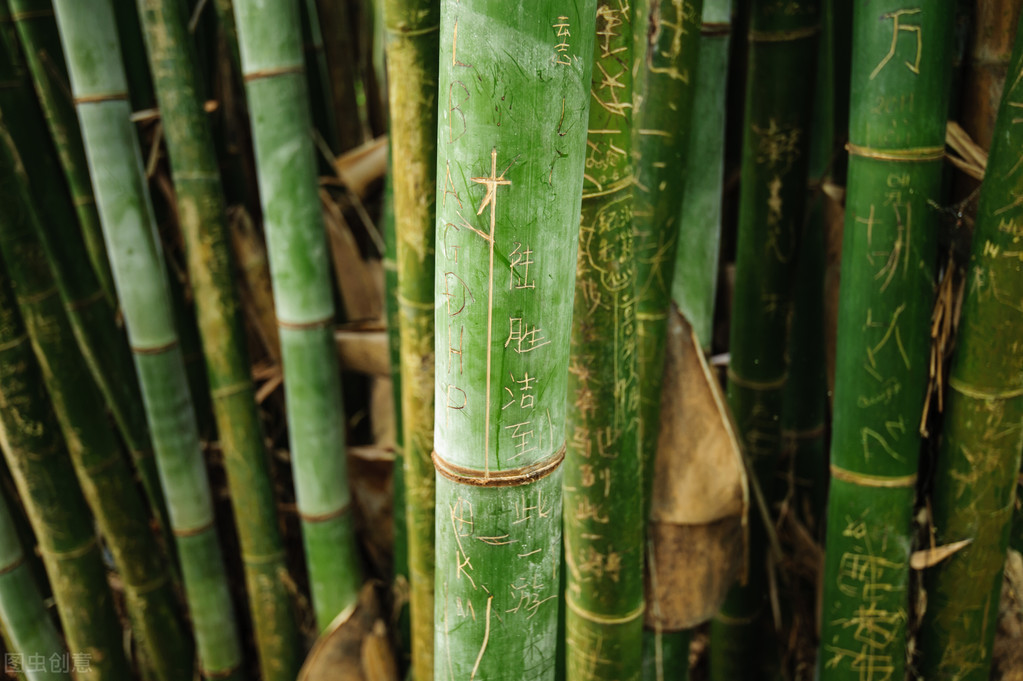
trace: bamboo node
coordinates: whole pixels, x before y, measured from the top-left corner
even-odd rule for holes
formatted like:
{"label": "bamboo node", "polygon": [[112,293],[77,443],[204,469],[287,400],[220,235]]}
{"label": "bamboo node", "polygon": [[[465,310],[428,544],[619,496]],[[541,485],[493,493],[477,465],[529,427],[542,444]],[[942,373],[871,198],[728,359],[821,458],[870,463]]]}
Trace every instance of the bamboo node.
{"label": "bamboo node", "polygon": [[75,105],[101,103],[117,101],[128,101],[128,95],[125,90],[120,92],[106,93],[101,93],[90,95],[85,95],[74,97],[73,101]]}
{"label": "bamboo node", "polygon": [[44,547],[40,544],[38,547],[40,553],[59,561],[77,559],[88,554],[98,547],[97,539],[94,535],[87,542],[80,546],[67,551],[54,551]]}
{"label": "bamboo node", "polygon": [[318,514],[311,514],[298,511],[299,518],[305,523],[314,523],[325,522],[340,517],[349,511],[351,507],[350,500],[337,509],[329,512]]}
{"label": "bamboo node", "polygon": [[815,25],[786,30],[777,30],[763,31],[752,29],[748,32],[748,38],[749,42],[783,42],[799,40],[815,36],[820,32],[820,24]]}
{"label": "bamboo node", "polygon": [[948,385],[957,392],[967,397],[983,400],[995,400],[1008,399],[1023,396],[1023,386],[1019,386],[1000,390],[985,390],[965,383],[951,376],[948,380]]}
{"label": "bamboo node", "polygon": [[138,584],[132,584],[125,581],[125,584],[135,597],[143,596],[156,590],[168,583],[168,578],[166,572],[164,574],[154,579]]}
{"label": "bamboo node", "polygon": [[587,610],[576,604],[572,598],[566,596],[565,600],[570,610],[577,615],[589,621],[599,624],[622,624],[630,622],[642,616],[646,610],[646,606],[645,602],[641,602],[639,606],[632,611],[620,616],[609,616]]}
{"label": "bamboo node", "polygon": [[134,354],[147,355],[155,355],[164,353],[172,349],[178,345],[178,339],[174,339],[173,341],[162,345],[150,347],[140,347],[132,345],[131,349]]}
{"label": "bamboo node", "polygon": [[701,36],[709,37],[730,35],[732,31],[732,24],[725,22],[704,22],[701,26]]}
{"label": "bamboo node", "polygon": [[210,391],[211,397],[215,399],[222,399],[251,390],[253,386],[251,381],[240,381],[229,385],[220,387]]}
{"label": "bamboo node", "polygon": [[25,561],[25,557],[24,553],[22,553],[18,556],[19,557],[7,565],[0,567],[0,575],[8,574],[8,573],[12,572],[22,565]]}
{"label": "bamboo node", "polygon": [[945,150],[944,146],[934,147],[925,147],[902,149],[878,149],[870,147],[857,145],[850,142],[846,144],[846,150],[852,155],[870,159],[903,162],[918,162],[935,161],[943,159],[945,155]]}
{"label": "bamboo node", "polygon": [[744,378],[737,374],[733,369],[729,368],[727,372],[727,377],[729,382],[744,388],[756,390],[771,390],[783,388],[788,379],[788,372],[783,373],[780,377],[765,381],[760,381]]}
{"label": "bamboo node", "polygon": [[302,74],[304,71],[304,67],[302,64],[257,70],[245,73],[244,77],[245,83],[254,80],[292,74]]}
{"label": "bamboo node", "polygon": [[97,289],[94,293],[78,300],[68,301],[65,305],[65,309],[70,312],[77,311],[89,306],[101,300],[105,297],[104,293],[102,289]]}
{"label": "bamboo node", "polygon": [[518,468],[496,471],[475,469],[459,466],[443,459],[435,449],[431,454],[436,469],[439,474],[456,483],[480,487],[503,487],[525,485],[538,481],[556,470],[565,458],[566,448],[564,443],[560,448],[547,458],[532,464]]}
{"label": "bamboo node", "polygon": [[172,532],[175,537],[187,537],[199,535],[213,528],[215,523],[212,519],[208,522],[203,524],[203,525],[192,528],[173,528]]}
{"label": "bamboo node", "polygon": [[320,319],[306,322],[292,322],[286,321],[277,316],[276,320],[279,328],[298,330],[303,330],[320,328],[328,326],[333,323],[333,314]]}
{"label": "bamboo node", "polygon": [[832,464],[830,468],[832,477],[850,483],[861,486],[880,488],[896,488],[913,487],[917,482],[917,473],[904,476],[891,477],[870,475],[847,470]]}

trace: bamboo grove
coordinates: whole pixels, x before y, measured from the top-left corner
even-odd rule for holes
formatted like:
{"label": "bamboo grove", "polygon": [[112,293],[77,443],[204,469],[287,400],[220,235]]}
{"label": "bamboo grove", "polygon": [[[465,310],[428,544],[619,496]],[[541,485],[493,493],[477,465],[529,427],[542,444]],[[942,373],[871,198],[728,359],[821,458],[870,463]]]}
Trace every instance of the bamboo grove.
{"label": "bamboo grove", "polygon": [[6,679],[48,680],[659,681],[667,679],[974,680],[1023,678],[1023,146],[1023,8],[1018,0],[916,4],[884,0],[579,0],[0,0],[0,622]]}

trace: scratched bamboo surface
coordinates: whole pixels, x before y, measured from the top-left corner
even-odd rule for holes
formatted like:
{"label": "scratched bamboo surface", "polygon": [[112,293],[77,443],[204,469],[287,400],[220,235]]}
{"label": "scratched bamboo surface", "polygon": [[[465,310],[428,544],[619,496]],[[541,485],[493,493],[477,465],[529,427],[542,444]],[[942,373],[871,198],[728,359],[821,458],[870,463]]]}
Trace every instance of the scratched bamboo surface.
{"label": "scratched bamboo surface", "polygon": [[569,5],[548,0],[511,5],[497,0],[445,1],[441,7],[440,109],[437,164],[436,375],[435,459],[437,470],[435,676],[439,679],[554,679],[557,642],[566,386],[588,103],[596,9],[592,1]]}
{"label": "scratched bamboo surface", "polygon": [[910,605],[908,588],[910,535],[920,439],[919,427],[927,381],[938,225],[927,201],[939,201],[950,66],[951,13],[937,7],[909,8],[887,0],[872,0],[854,7],[850,154],[840,296],[836,378],[819,669],[823,680],[902,677],[906,668],[906,630]]}

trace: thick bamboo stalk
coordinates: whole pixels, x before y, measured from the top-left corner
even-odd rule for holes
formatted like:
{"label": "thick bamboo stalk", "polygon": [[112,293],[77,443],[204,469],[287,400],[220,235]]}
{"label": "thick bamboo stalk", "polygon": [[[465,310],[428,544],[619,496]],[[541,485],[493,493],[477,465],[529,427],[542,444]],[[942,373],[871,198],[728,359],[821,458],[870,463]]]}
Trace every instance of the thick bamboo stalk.
{"label": "thick bamboo stalk", "polygon": [[58,0],[55,5],[62,40],[69,62],[72,85],[111,264],[138,372],[162,483],[179,552],[185,590],[196,637],[201,669],[205,675],[232,678],[238,675],[241,656],[238,634],[213,515],[212,502],[181,352],[174,326],[167,279],[142,167],[137,138],[129,117],[130,112],[111,5],[105,0],[85,4],[72,0]]}
{"label": "thick bamboo stalk", "polygon": [[195,299],[215,418],[224,460],[240,544],[250,610],[263,680],[291,681],[297,675],[302,656],[301,643],[288,591],[284,547],[279,530],[270,472],[239,316],[224,199],[210,128],[201,105],[184,8],[177,0],[138,0],[175,187],[179,220],[186,246],[190,279]]}
{"label": "thick bamboo stalk", "polygon": [[57,149],[64,175],[70,189],[88,256],[108,303],[116,308],[116,295],[103,241],[101,229],[77,120],[71,99],[67,96],[68,75],[50,0],[7,0],[32,78],[49,129]]}
{"label": "thick bamboo stalk", "polygon": [[[596,9],[594,3],[563,4],[545,0],[511,5],[500,0],[444,0],[441,6],[437,192],[437,242],[436,371],[435,464],[437,468],[435,677],[439,679],[534,679],[551,681],[555,675],[562,509],[561,495],[570,330]],[[476,74],[487,74],[481,89]]]}
{"label": "thick bamboo stalk", "polygon": [[[50,150],[50,140],[42,123],[42,118],[20,63],[14,40],[4,40],[0,52],[0,108],[4,117],[3,126],[14,141],[31,183],[32,198],[40,219],[29,221],[43,247],[78,345],[92,376],[112,412],[137,468],[151,508],[163,531],[165,544],[174,552],[169,533],[169,519],[154,460],[136,375],[128,345],[94,270],[85,256],[89,249],[79,229],[79,222],[84,223],[81,196],[75,194],[74,182],[70,182],[71,196],[64,190],[64,177]],[[74,158],[85,177],[76,179],[84,182],[89,194],[85,203],[98,231],[100,227],[76,117],[66,93],[54,83],[50,83],[45,97],[57,98],[53,105],[63,123],[50,127],[58,147],[74,147],[70,140],[77,140],[78,150]],[[19,9],[14,18],[26,43],[36,45],[41,54],[57,53],[64,64],[56,26],[49,2],[35,12],[25,0],[14,0]],[[79,205],[78,222],[72,200]],[[35,77],[51,77],[50,70]],[[108,263],[104,249],[101,262]]]}
{"label": "thick bamboo stalk", "polygon": [[[338,0],[316,0],[323,28],[325,48],[333,95],[332,105],[337,113],[338,137],[341,152],[358,147],[365,141],[365,134],[358,104],[356,84],[358,80],[353,49],[353,35],[350,24],[349,3]],[[374,7],[378,13],[382,12],[382,2],[375,2]]]}
{"label": "thick bamboo stalk", "polygon": [[731,0],[704,0],[695,81],[696,85],[691,118],[678,239],[680,246],[676,250],[675,272],[672,281],[672,297],[692,327],[705,353],[710,354],[711,348],[721,229],[722,199],[724,176],[725,100],[731,38]]}
{"label": "thick bamboo stalk", "polygon": [[407,525],[412,674],[416,681],[429,681],[434,670],[434,468],[430,457],[434,444],[434,286],[436,218],[437,81],[438,24],[440,20],[439,0],[390,0],[384,3],[389,83],[390,140],[391,144],[396,253],[402,425],[403,480],[405,487],[405,516],[397,519]]}
{"label": "thick bamboo stalk", "polygon": [[285,395],[298,510],[301,517],[314,609],[319,630],[355,604],[361,580],[345,469],[343,411],[338,363],[332,335],[334,312],[325,234],[319,199],[297,7],[281,0],[262,2],[235,0],[235,11],[252,125],[276,310],[283,356]]}
{"label": "thick bamboo stalk", "polygon": [[842,257],[830,488],[827,516],[820,661],[821,680],[861,679],[865,673],[899,679],[905,674],[910,537],[920,438],[919,427],[926,391],[938,229],[936,212],[930,207],[940,196],[951,58],[952,14],[947,7],[908,8],[890,0],[871,0],[854,6],[848,189]]}
{"label": "thick bamboo stalk", "polygon": [[22,322],[5,267],[0,269],[0,443],[39,545],[69,649],[90,658],[89,670],[79,677],[89,681],[119,680],[129,678],[129,669],[121,643],[121,628],[114,607],[92,518],[79,486]]}
{"label": "thick bamboo stalk", "polygon": [[564,469],[565,615],[566,679],[634,679],[639,677],[642,654],[644,494],[639,434],[640,381],[637,306],[637,243],[632,224],[634,198],[633,133],[633,10],[605,0],[597,1],[596,35],[583,188],[568,380],[567,445]]}
{"label": "thick bamboo stalk", "polygon": [[103,401],[78,348],[38,237],[40,229],[29,224],[39,219],[29,201],[28,179],[8,131],[0,119],[0,186],[8,188],[4,200],[5,210],[0,217],[0,247],[42,375],[83,492],[114,559],[122,581],[133,626],[144,649],[145,666],[160,681],[172,681],[191,672],[192,641],[176,599],[171,570],[149,527],[150,516],[105,410]]}
{"label": "thick bamboo stalk", "polygon": [[68,654],[33,576],[30,564],[27,560],[4,494],[0,498],[0,620],[7,649],[7,660],[23,661],[29,656],[42,656],[46,663],[41,670],[23,672],[27,681],[59,681],[67,678],[60,664],[54,666],[49,663],[55,659],[61,662],[68,659]]}
{"label": "thick bamboo stalk", "polygon": [[920,633],[920,672],[928,679],[989,679],[1002,585],[1002,574],[1014,506],[1023,440],[1023,376],[1020,371],[1023,348],[1023,260],[1018,256],[1023,227],[1023,209],[1016,198],[1023,192],[1023,176],[1018,165],[1023,151],[1023,134],[1018,128],[1018,111],[1023,92],[1023,31],[1018,30],[1009,70],[1013,77],[1007,82],[994,131],[991,152],[981,190],[966,291],[953,362],[949,373],[943,432],[931,505],[937,545],[970,540],[971,544],[926,571],[924,585],[928,598]]}
{"label": "thick bamboo stalk", "polygon": [[[735,290],[730,335],[731,358],[728,373],[728,397],[744,452],[766,498],[772,498],[771,489],[781,442],[782,393],[788,372],[787,343],[792,281],[800,234],[805,215],[809,136],[813,99],[805,80],[789,78],[786,74],[803,73],[815,62],[820,3],[816,0],[801,0],[784,6],[765,1],[754,1],[750,15]],[[762,653],[773,649],[760,631],[768,602],[765,523],[771,521],[757,513],[750,523],[747,582],[732,589],[712,627],[712,680],[755,678],[766,662]]]}

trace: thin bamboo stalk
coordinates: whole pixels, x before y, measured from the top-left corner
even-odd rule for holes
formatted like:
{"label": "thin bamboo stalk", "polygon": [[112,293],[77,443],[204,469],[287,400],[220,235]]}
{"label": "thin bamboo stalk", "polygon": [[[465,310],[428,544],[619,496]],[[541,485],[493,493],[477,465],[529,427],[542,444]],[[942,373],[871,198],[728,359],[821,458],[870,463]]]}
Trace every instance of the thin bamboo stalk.
{"label": "thin bamboo stalk", "polygon": [[324,142],[334,155],[338,155],[341,150],[338,137],[338,126],[334,105],[333,85],[330,75],[320,18],[316,0],[302,0],[299,13],[305,59],[305,70],[310,101],[310,108],[315,129],[319,132]]}
{"label": "thin bamboo stalk", "polygon": [[301,643],[288,589],[284,547],[279,530],[269,466],[238,311],[223,194],[210,128],[201,105],[184,9],[177,0],[139,0],[139,8],[175,186],[179,220],[186,246],[190,279],[194,295],[213,405],[241,549],[250,610],[263,680],[291,681],[297,675],[302,656]]}
{"label": "thin bamboo stalk", "polygon": [[338,363],[332,335],[334,312],[326,238],[318,194],[315,157],[309,131],[311,125],[304,76],[302,47],[297,9],[292,2],[237,0],[234,6],[252,124],[272,279],[283,358],[285,395],[298,510],[302,520],[304,541],[317,626],[321,630],[356,603],[361,577],[351,515],[344,451],[343,410]]}
{"label": "thin bamboo stalk", "polygon": [[[794,263],[805,215],[809,138],[813,98],[805,80],[789,78],[786,74],[803,73],[816,61],[820,1],[802,0],[784,5],[765,1],[754,2],[750,10],[748,57],[734,301],[730,333],[730,363],[728,373],[728,397],[746,458],[767,500],[772,498],[771,488],[781,444],[782,394],[788,371],[787,345]],[[756,678],[766,662],[763,653],[772,649],[761,632],[768,594],[765,523],[772,521],[757,514],[750,524],[747,583],[733,587],[712,627],[712,679]]]}
{"label": "thin bamboo stalk", "polygon": [[1009,71],[1012,76],[1005,89],[994,128],[991,152],[981,190],[965,296],[955,352],[949,375],[943,434],[931,504],[936,543],[940,546],[970,539],[971,544],[926,571],[924,585],[929,599],[920,630],[920,671],[928,679],[988,679],[991,673],[993,641],[997,626],[1003,571],[1023,445],[1023,376],[1020,372],[1023,338],[1023,263],[1018,255],[1020,238],[1023,234],[1023,210],[1016,199],[1023,191],[1023,178],[1019,161],[1023,152],[1023,136],[1018,129],[1018,110],[1023,90],[1023,30],[1018,29]]}
{"label": "thin bamboo stalk", "polygon": [[186,595],[204,675],[235,679],[240,673],[241,650],[213,514],[212,502],[181,352],[174,326],[167,278],[143,172],[137,138],[131,122],[112,8],[106,0],[85,4],[73,0],[58,0],[55,5],[62,41],[69,60],[72,85],[110,259],[138,372],[162,483],[179,552]]}
{"label": "thin bamboo stalk", "polygon": [[640,448],[640,347],[637,292],[637,238],[633,232],[634,195],[633,134],[633,9],[605,0],[597,1],[596,34],[583,188],[569,367],[563,509],[564,555],[566,572],[565,599],[566,680],[637,678],[641,667],[643,623],[643,538],[644,528],[643,461]]}
{"label": "thin bamboo stalk", "polygon": [[928,5],[914,10],[891,0],[871,0],[854,6],[848,186],[841,271],[830,490],[827,515],[820,663],[821,680],[859,679],[867,672],[901,679],[906,669],[910,534],[920,441],[919,426],[927,387],[930,326],[938,234],[937,214],[929,207],[940,197],[950,70],[953,14],[948,8]]}
{"label": "thin bamboo stalk", "polygon": [[0,443],[37,539],[69,649],[89,659],[89,671],[81,673],[80,678],[92,681],[127,679],[130,673],[121,642],[121,628],[116,613],[91,515],[79,486],[26,334],[5,267],[0,269]]}
{"label": "thin bamboo stalk", "polygon": [[405,487],[405,516],[399,519],[406,525],[410,610],[412,676],[418,681],[429,681],[434,670],[434,468],[430,457],[434,444],[434,298],[436,214],[436,200],[433,193],[437,173],[438,30],[440,3],[436,0],[390,0],[384,3],[389,79],[390,134],[393,181],[399,335],[403,463],[403,480]]}
{"label": "thin bamboo stalk", "polygon": [[48,612],[27,560],[4,494],[0,493],[0,623],[4,631],[4,639],[7,646],[7,658],[22,661],[29,656],[41,656],[46,662],[41,670],[24,671],[24,676],[29,681],[57,681],[66,679],[67,675],[62,672],[62,665],[50,665],[52,659],[62,662],[69,657],[53,620]]}
{"label": "thin bamboo stalk", "polygon": [[156,679],[171,681],[191,672],[192,640],[176,599],[171,570],[150,529],[148,511],[104,409],[103,401],[77,346],[39,239],[39,228],[29,224],[39,219],[28,199],[30,195],[28,179],[4,121],[0,119],[0,185],[10,188],[4,202],[7,208],[0,216],[0,248],[15,290],[15,296],[82,490],[121,576],[134,629],[144,648],[145,664]]}
{"label": "thin bamboo stalk", "polygon": [[[443,0],[441,7],[440,117],[437,133],[437,227],[436,308],[436,400],[434,461],[437,468],[435,678],[554,679],[556,662],[562,505],[561,496],[570,329],[596,11],[595,2],[567,4],[550,1],[511,4],[498,0]],[[487,74],[480,89],[476,74]]]}

